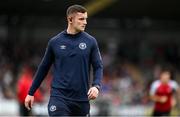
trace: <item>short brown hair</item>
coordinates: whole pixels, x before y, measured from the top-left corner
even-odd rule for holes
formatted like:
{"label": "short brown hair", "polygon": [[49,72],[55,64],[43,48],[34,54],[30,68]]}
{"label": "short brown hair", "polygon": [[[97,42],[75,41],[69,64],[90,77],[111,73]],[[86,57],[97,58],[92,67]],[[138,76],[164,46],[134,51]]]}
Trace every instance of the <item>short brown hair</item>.
{"label": "short brown hair", "polygon": [[66,16],[69,16],[70,14],[77,13],[78,12],[83,13],[87,12],[87,9],[84,7],[80,5],[71,5],[73,6],[69,6],[66,12]]}
{"label": "short brown hair", "polygon": [[175,71],[173,67],[169,65],[163,65],[161,69],[160,74],[165,73],[163,72],[168,72],[170,75],[171,79],[174,79],[175,77]]}

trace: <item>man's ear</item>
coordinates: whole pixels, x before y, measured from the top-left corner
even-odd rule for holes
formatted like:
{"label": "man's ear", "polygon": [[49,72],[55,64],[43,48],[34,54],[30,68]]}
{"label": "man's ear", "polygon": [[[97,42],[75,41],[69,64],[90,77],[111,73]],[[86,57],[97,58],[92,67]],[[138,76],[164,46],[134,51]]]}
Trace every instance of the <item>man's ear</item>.
{"label": "man's ear", "polygon": [[72,17],[70,17],[69,20],[72,24]]}
{"label": "man's ear", "polygon": [[68,22],[72,23],[72,17],[68,17],[67,20],[68,18]]}

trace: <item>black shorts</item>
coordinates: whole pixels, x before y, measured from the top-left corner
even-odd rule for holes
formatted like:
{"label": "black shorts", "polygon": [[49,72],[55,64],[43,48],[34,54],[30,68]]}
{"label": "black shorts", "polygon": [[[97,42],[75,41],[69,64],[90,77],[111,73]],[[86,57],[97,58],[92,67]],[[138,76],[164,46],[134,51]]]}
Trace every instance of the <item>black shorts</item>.
{"label": "black shorts", "polygon": [[169,116],[170,115],[170,111],[161,112],[159,111],[154,110],[153,115],[154,116]]}
{"label": "black shorts", "polygon": [[49,103],[48,106],[48,110],[49,116],[85,116],[89,115],[90,105],[88,101],[87,102],[73,101],[64,99],[60,97],[50,97]]}

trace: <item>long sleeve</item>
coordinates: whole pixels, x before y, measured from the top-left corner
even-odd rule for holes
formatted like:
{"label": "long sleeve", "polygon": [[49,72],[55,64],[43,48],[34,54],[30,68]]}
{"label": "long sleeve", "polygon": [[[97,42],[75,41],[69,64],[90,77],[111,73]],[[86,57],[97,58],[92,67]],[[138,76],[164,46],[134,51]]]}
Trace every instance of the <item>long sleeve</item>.
{"label": "long sleeve", "polygon": [[93,69],[93,81],[92,86],[96,86],[100,88],[101,86],[101,80],[103,76],[103,67],[102,60],[98,46],[98,45],[95,39],[93,40],[95,40],[92,48],[91,58],[91,62]]}
{"label": "long sleeve", "polygon": [[39,87],[41,83],[44,79],[48,72],[54,60],[54,56],[51,45],[52,44],[51,41],[49,41],[48,46],[47,46],[45,54],[39,66],[38,67],[38,68],[35,74],[34,79],[32,83],[31,87],[28,94],[30,95],[34,95],[34,94]]}

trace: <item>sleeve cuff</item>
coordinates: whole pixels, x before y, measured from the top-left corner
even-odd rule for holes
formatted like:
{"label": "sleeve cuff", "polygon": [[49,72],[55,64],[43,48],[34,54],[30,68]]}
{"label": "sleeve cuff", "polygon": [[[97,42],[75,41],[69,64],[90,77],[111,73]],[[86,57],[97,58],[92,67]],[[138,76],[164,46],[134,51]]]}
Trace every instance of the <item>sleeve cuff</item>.
{"label": "sleeve cuff", "polygon": [[99,85],[95,85],[92,87],[96,87],[100,92],[100,88],[101,89]]}
{"label": "sleeve cuff", "polygon": [[33,93],[29,91],[28,94],[28,95],[33,96],[35,95]]}

